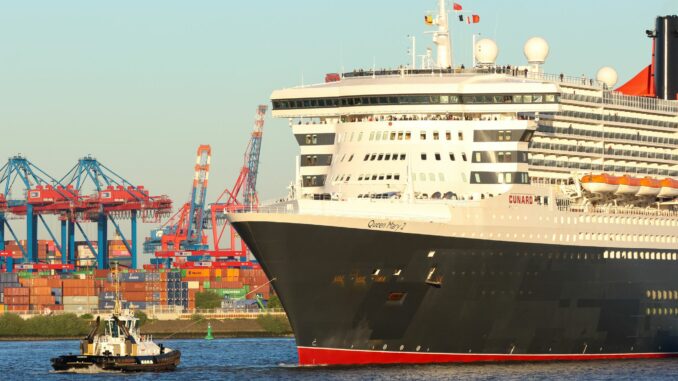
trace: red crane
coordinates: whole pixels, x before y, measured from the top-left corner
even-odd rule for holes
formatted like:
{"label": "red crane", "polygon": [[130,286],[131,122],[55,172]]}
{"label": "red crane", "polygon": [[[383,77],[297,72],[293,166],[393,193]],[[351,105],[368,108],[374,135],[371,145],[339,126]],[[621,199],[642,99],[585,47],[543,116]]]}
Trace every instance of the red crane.
{"label": "red crane", "polygon": [[[264,123],[264,117],[267,110],[267,105],[258,105],[256,113],[254,127],[244,155],[244,163],[235,184],[232,189],[225,189],[214,204],[210,205],[211,224],[213,237],[214,250],[224,252],[229,256],[246,257],[247,249],[244,241],[240,239],[240,249],[236,249],[237,234],[234,229],[230,227],[230,248],[224,250],[220,246],[220,241],[228,224],[225,218],[225,213],[240,210],[246,208],[257,208],[259,203],[256,185]],[[238,200],[242,191],[242,201]]]}
{"label": "red crane", "polygon": [[206,196],[211,158],[211,146],[201,144],[198,148],[190,201],[184,204],[162,227],[151,232],[151,236],[144,244],[144,251],[148,253],[182,250],[205,250],[209,247],[207,237],[204,231],[204,217]]}

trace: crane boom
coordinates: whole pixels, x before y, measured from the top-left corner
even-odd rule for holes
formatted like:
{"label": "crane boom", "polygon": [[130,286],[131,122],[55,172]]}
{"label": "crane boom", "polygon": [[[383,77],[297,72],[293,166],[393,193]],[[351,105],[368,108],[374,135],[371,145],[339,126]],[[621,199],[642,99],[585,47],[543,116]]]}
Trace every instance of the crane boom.
{"label": "crane boom", "polygon": [[[219,243],[226,227],[225,223],[220,230],[218,228],[218,221],[224,221],[223,216],[226,211],[233,210],[242,207],[257,207],[259,202],[256,186],[264,123],[264,119],[268,106],[260,104],[257,108],[253,130],[244,155],[244,162],[238,177],[232,189],[226,188],[215,202],[210,207],[214,249],[220,250]],[[235,243],[235,233],[231,230],[231,246],[233,247]],[[242,190],[242,201],[238,200]],[[221,199],[226,197],[225,202]]]}

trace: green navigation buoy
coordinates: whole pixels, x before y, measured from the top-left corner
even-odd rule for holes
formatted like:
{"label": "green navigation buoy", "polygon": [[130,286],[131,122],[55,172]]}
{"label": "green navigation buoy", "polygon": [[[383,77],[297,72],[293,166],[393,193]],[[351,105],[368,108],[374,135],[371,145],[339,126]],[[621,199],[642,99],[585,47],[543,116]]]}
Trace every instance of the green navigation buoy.
{"label": "green navigation buoy", "polygon": [[208,322],[207,333],[205,337],[205,340],[213,340],[214,338],[212,332],[211,324],[209,323]]}

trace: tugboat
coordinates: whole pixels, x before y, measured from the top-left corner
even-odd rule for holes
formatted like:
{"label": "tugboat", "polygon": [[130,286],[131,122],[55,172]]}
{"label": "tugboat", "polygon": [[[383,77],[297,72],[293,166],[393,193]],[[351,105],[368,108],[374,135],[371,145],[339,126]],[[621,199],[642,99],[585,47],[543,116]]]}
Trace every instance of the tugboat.
{"label": "tugboat", "polygon": [[139,322],[131,309],[123,309],[120,297],[118,272],[116,267],[113,271],[116,284],[115,288],[116,296],[114,310],[110,318],[104,322],[104,334],[98,334],[100,327],[100,317],[96,319],[90,332],[81,342],[81,355],[64,355],[51,359],[52,367],[57,371],[99,370],[106,371],[135,372],[151,371],[155,372],[164,371],[172,371],[178,366],[181,354],[179,350],[171,349],[155,343],[149,335],[140,335]]}

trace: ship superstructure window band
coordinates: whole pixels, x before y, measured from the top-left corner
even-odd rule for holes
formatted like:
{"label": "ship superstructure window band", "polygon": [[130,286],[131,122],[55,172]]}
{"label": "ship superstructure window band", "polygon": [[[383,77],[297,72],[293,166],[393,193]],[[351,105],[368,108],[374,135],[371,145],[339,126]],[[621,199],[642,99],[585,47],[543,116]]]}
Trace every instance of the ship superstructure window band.
{"label": "ship superstructure window band", "polygon": [[352,97],[330,97],[318,98],[273,100],[273,110],[321,108],[391,105],[428,105],[451,104],[520,104],[543,103],[558,103],[560,94],[471,94],[467,95],[449,94],[425,95],[413,94],[411,95],[387,95]]}

